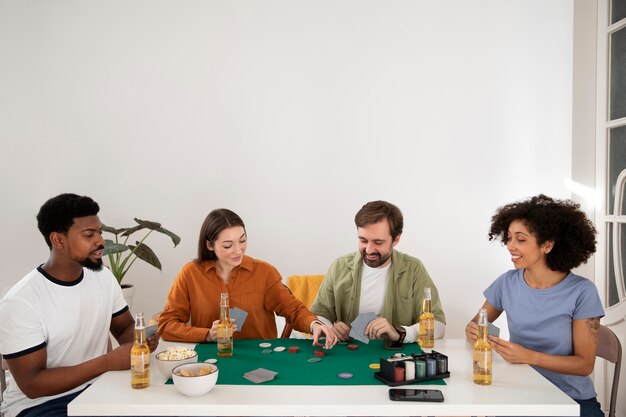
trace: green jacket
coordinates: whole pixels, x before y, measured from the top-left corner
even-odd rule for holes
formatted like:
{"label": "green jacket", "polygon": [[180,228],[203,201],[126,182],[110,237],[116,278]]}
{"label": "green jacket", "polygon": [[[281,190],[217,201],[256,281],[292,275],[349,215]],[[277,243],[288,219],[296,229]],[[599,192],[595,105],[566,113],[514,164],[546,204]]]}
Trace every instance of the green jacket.
{"label": "green jacket", "polygon": [[[425,287],[430,287],[432,295],[431,308],[436,320],[445,324],[445,315],[442,309],[437,288],[420,260],[397,251],[393,250],[391,267],[389,271],[388,280],[381,315],[394,325],[410,326],[419,322],[422,306],[422,301]],[[361,278],[363,261],[360,252],[355,252],[339,258],[331,265],[322,283],[316,298],[310,309],[315,314],[326,318],[333,323],[340,321],[349,324],[358,316],[361,286]]]}

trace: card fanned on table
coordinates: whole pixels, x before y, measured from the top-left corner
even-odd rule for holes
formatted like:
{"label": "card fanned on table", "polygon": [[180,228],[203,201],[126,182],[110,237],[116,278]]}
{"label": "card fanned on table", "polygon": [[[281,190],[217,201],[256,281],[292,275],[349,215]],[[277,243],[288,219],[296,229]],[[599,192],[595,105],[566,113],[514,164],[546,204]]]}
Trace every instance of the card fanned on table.
{"label": "card fanned on table", "polygon": [[370,343],[369,342],[369,338],[365,335],[365,329],[370,322],[376,318],[376,314],[373,312],[360,313],[355,320],[351,324],[351,329],[349,335],[353,338],[358,340],[366,344]]}
{"label": "card fanned on table", "polygon": [[242,376],[250,381],[256,383],[261,383],[273,380],[275,376],[279,373],[262,368],[257,369],[246,373]]}

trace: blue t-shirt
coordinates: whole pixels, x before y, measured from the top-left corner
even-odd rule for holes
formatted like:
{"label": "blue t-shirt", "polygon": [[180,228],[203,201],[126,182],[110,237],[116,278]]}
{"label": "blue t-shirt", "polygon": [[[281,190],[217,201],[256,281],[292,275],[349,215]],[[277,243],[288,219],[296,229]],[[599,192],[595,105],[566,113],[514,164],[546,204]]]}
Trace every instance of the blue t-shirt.
{"label": "blue t-shirt", "polygon": [[[574,354],[572,336],[572,322],[575,320],[605,316],[604,309],[595,286],[591,281],[570,272],[563,281],[553,287],[545,289],[535,289],[526,284],[523,277],[523,270],[510,270],[502,275],[484,291],[485,298],[494,308],[506,312],[511,341],[532,350],[548,354],[566,356]],[[590,377],[562,374],[534,366],[534,368],[573,399],[583,400],[597,397]]]}

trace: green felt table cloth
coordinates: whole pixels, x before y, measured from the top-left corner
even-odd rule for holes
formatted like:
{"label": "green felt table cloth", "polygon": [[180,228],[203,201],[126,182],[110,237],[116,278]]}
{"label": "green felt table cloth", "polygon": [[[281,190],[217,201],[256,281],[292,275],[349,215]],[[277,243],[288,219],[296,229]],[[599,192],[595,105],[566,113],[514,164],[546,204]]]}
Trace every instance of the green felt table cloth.
{"label": "green felt table cloth", "polygon": [[[256,385],[243,377],[245,373],[260,368],[278,372],[274,379],[262,384],[269,385],[386,385],[374,377],[374,373],[380,370],[370,368],[369,364],[379,364],[381,357],[386,358],[398,352],[406,354],[421,354],[422,350],[417,343],[405,344],[401,350],[384,350],[383,340],[370,340],[369,345],[357,341],[351,342],[359,346],[357,350],[349,350],[346,345],[339,344],[327,351],[321,361],[314,363],[308,362],[308,359],[315,357],[313,352],[322,348],[312,346],[312,340],[296,339],[274,339],[268,340],[248,339],[234,341],[233,357],[227,358],[217,357],[217,348],[216,343],[198,344],[195,349],[198,353],[199,362],[212,358],[216,358],[219,371],[218,384],[245,385]],[[445,382],[441,379],[423,382],[423,384],[445,385]],[[339,373],[350,373],[354,376],[349,379],[343,379],[338,376]],[[296,345],[299,349],[299,353],[289,353],[288,348]],[[286,349],[281,352],[273,351],[276,346],[282,346]],[[260,347],[259,343],[272,343],[270,348]],[[271,354],[262,354],[263,349],[272,349]]]}

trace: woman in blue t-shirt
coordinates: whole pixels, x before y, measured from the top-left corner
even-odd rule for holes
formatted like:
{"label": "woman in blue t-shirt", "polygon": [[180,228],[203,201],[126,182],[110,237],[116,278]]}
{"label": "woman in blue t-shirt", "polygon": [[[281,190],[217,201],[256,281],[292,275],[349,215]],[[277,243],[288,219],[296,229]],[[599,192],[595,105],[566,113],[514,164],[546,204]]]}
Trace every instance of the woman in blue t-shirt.
{"label": "woman in blue t-shirt", "polygon": [[[489,337],[494,350],[510,363],[529,364],[581,405],[581,416],[603,416],[590,376],[594,368],[600,320],[605,314],[595,285],[589,280],[571,273],[572,269],[587,261],[596,249],[595,228],[576,203],[568,200],[556,200],[544,195],[539,195],[526,200],[506,205],[498,209],[492,218],[489,239],[499,239],[506,245],[515,268],[503,274],[484,291],[485,301],[483,307],[487,310],[489,322],[494,322],[505,310],[510,334],[510,342],[494,336]],[[474,341],[477,336],[476,316],[465,328],[467,340]]]}

